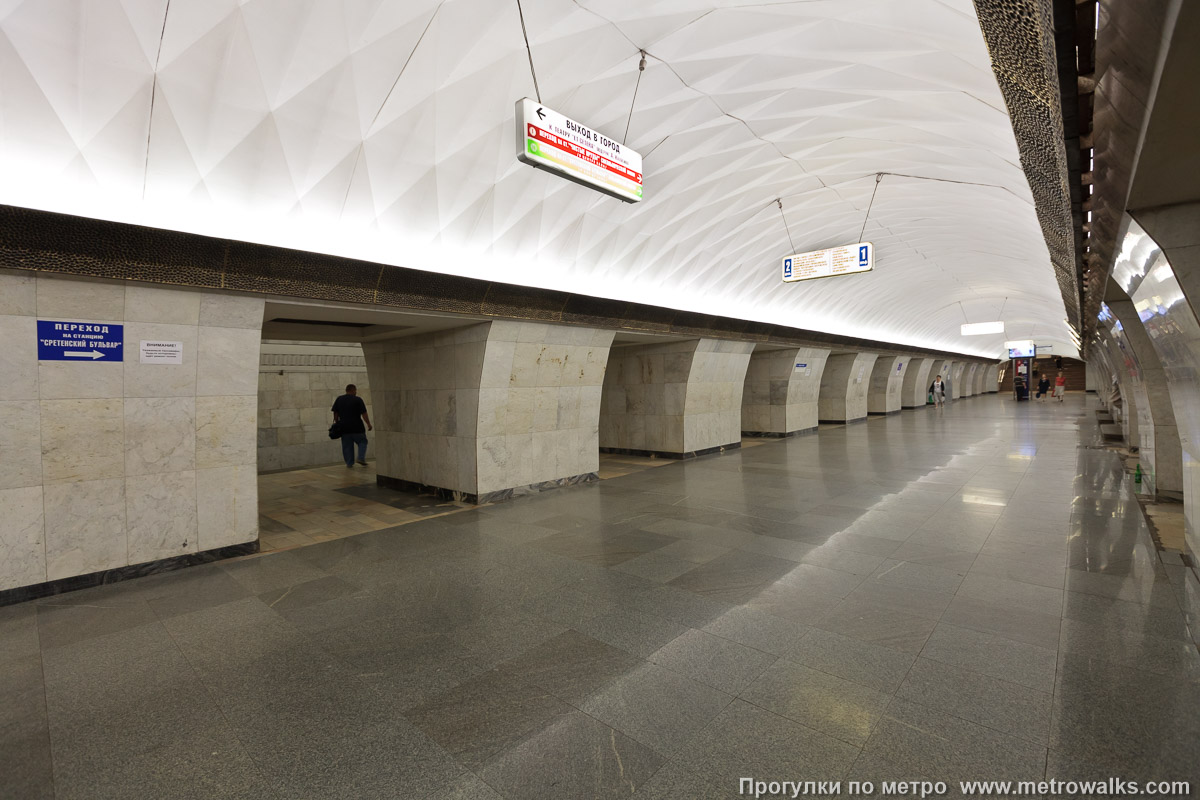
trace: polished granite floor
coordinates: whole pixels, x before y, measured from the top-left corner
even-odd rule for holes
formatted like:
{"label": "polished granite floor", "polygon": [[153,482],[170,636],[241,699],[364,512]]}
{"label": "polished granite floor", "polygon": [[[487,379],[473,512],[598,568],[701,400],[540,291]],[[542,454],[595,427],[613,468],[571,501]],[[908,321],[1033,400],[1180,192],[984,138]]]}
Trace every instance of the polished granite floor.
{"label": "polished granite floor", "polygon": [[1033,405],[990,396],[682,463],[277,553],[186,570],[0,609],[0,797],[556,799],[626,797],[686,800],[738,797],[738,779],[811,780],[1106,778],[1200,780],[1200,664],[1195,576],[1185,565],[1160,563],[1117,456],[1100,448],[1094,416],[1077,395],[1068,404]]}
{"label": "polished granite floor", "polygon": [[[366,467],[346,468],[343,463],[267,473],[258,475],[260,553],[295,548],[383,529],[453,513],[475,507],[465,503],[439,498],[433,494],[384,488],[376,485],[375,461],[371,459]],[[674,463],[669,459],[613,454],[600,454],[600,479],[619,477]],[[766,443],[766,439],[745,439],[743,447],[752,447]]]}

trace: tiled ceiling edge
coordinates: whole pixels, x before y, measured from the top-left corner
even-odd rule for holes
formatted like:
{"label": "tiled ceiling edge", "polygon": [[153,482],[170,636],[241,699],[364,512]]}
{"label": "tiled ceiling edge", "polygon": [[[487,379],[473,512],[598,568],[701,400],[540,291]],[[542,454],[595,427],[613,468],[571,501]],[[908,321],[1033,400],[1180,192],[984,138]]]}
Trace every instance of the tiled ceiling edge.
{"label": "tiled ceiling edge", "polygon": [[1062,111],[1054,42],[1054,18],[1051,0],[974,0],[980,25],[989,51],[993,71],[1006,103],[1019,149],[1021,163],[1031,189],[1040,223],[1070,324],[1079,330],[1081,318],[1079,285]]}
{"label": "tiled ceiling edge", "polygon": [[412,310],[583,325],[668,334],[864,350],[901,355],[930,356],[969,361],[988,361],[977,355],[936,350],[672,309],[435,273],[315,253],[221,239],[0,204],[0,269],[25,269],[99,278],[139,281],[339,302],[370,304]]}

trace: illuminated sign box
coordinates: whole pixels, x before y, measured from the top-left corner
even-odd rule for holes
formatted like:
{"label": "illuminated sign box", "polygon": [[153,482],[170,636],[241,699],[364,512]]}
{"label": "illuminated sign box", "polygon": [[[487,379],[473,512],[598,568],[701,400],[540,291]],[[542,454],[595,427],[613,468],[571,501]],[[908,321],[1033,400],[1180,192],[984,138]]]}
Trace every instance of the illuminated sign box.
{"label": "illuminated sign box", "polygon": [[789,256],[782,259],[782,278],[785,283],[871,271],[873,267],[873,244],[869,242],[860,243]]}
{"label": "illuminated sign box", "polygon": [[965,336],[989,334],[1004,333],[1005,327],[1004,322],[1000,321],[995,322],[973,323],[966,323],[961,325],[961,335]]}
{"label": "illuminated sign box", "polygon": [[1008,358],[1025,358],[1034,357],[1036,350],[1035,343],[1031,340],[1005,341],[1005,346],[1008,351]]}
{"label": "illuminated sign box", "polygon": [[636,151],[526,97],[516,102],[517,160],[634,204],[642,200],[642,158]]}

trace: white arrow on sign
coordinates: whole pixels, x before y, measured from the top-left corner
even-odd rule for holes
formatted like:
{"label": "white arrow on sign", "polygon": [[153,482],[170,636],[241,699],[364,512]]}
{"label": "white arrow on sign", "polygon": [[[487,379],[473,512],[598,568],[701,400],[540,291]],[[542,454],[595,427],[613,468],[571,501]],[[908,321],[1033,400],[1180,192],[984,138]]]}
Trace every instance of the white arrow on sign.
{"label": "white arrow on sign", "polygon": [[69,351],[64,353],[64,357],[90,358],[94,360],[104,357],[104,353],[93,349],[92,351],[86,352],[79,352]]}

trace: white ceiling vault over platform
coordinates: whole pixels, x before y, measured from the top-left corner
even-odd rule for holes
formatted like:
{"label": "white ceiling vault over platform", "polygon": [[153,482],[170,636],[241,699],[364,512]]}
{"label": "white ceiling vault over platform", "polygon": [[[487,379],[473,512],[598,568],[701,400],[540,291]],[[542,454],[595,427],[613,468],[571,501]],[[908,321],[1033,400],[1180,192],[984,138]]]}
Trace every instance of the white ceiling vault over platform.
{"label": "white ceiling vault over platform", "polygon": [[[814,0],[770,3],[705,0],[523,0],[542,101],[644,154],[646,200],[631,206],[516,162],[513,103],[535,93],[514,0],[0,0],[0,202],[341,255],[418,268],[995,357],[1005,338],[1068,339],[1061,300],[1006,112],[970,0]],[[780,281],[780,259],[788,254],[859,241],[877,245],[874,273],[789,284]],[[960,323],[995,320],[1003,303],[1006,334],[963,338]],[[649,54],[630,119],[640,48]],[[885,173],[866,219],[877,172]],[[792,245],[775,201],[782,198]]]}

